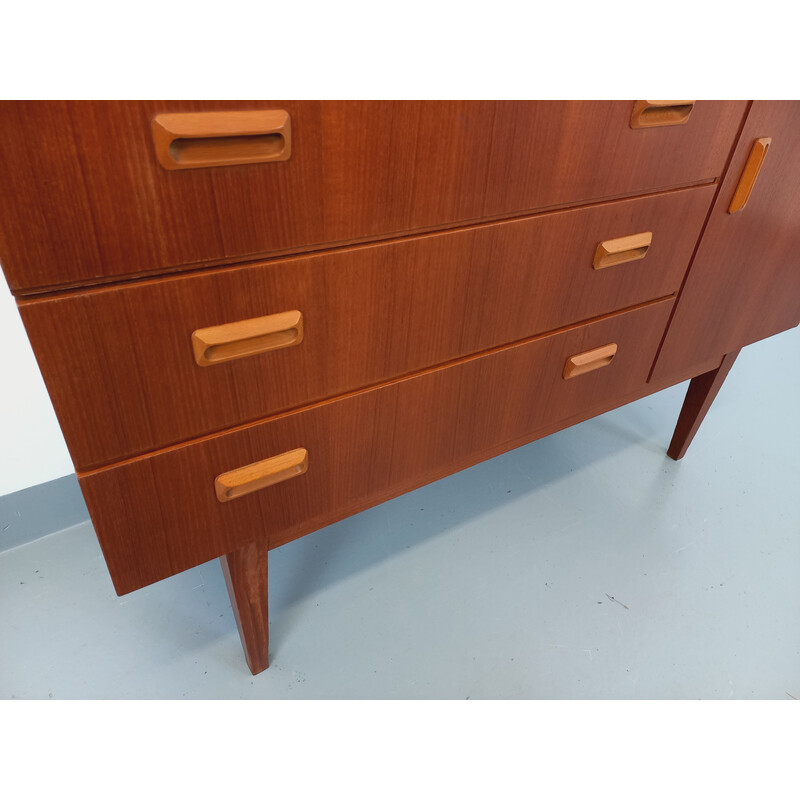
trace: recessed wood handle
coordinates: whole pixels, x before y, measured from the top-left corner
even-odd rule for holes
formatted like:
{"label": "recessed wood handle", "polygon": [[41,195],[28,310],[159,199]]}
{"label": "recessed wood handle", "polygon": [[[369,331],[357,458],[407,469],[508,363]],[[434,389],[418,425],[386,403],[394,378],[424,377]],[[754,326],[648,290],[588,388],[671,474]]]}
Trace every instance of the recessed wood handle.
{"label": "recessed wood handle", "polygon": [[566,361],[563,373],[563,378],[568,379],[576,377],[583,374],[609,365],[617,352],[618,347],[616,343],[611,343],[604,346],[572,356]]}
{"label": "recessed wood handle", "polygon": [[771,142],[771,137],[758,138],[754,143],[734,194],[728,209],[730,215],[743,209],[748,201],[764,161]]}
{"label": "recessed wood handle", "polygon": [[237,111],[159,114],[153,119],[152,128],[156,155],[161,166],[169,170],[174,170],[248,164],[289,160],[291,153],[291,126],[289,114],[283,110]]}
{"label": "recessed wood handle", "polygon": [[676,125],[681,125],[687,122],[694,106],[695,100],[684,100],[652,101],[639,100],[635,102],[630,122],[630,127],[636,129]]}
{"label": "recessed wood handle", "polygon": [[624,263],[641,259],[645,257],[652,242],[652,232],[644,232],[602,242],[597,246],[592,267],[597,270]]}
{"label": "recessed wood handle", "polygon": [[295,310],[196,330],[192,335],[192,344],[195,360],[201,366],[207,366],[299,344],[303,339],[303,317],[300,311]]}
{"label": "recessed wood handle", "polygon": [[308,464],[308,454],[306,448],[299,448],[219,475],[215,480],[215,490],[219,502],[227,502],[236,498],[281,482],[306,472]]}

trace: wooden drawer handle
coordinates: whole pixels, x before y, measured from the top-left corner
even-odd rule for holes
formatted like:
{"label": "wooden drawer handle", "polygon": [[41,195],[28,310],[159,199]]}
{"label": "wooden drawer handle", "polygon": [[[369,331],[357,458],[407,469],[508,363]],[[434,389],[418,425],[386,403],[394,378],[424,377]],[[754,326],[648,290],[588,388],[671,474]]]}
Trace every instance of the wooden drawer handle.
{"label": "wooden drawer handle", "polygon": [[173,170],[247,164],[289,160],[291,153],[291,127],[289,114],[283,110],[245,111],[159,114],[153,119],[152,128],[156,155],[162,167]]}
{"label": "wooden drawer handle", "polygon": [[219,475],[215,480],[215,490],[219,502],[227,502],[236,498],[281,482],[306,472],[308,463],[308,454],[306,449],[300,448]]}
{"label": "wooden drawer handle", "polygon": [[299,344],[303,339],[303,318],[300,311],[295,310],[196,330],[192,335],[192,343],[195,360],[201,366],[207,366]]}
{"label": "wooden drawer handle", "polygon": [[631,128],[637,129],[685,124],[688,120],[694,106],[695,101],[691,100],[649,101],[640,100],[635,103],[630,122]]}
{"label": "wooden drawer handle", "polygon": [[576,377],[583,374],[609,365],[617,352],[618,346],[616,343],[611,343],[604,346],[572,356],[566,361],[563,373],[563,378],[568,379]]}
{"label": "wooden drawer handle", "polygon": [[644,232],[601,242],[597,247],[594,258],[593,266],[596,270],[644,258],[652,242],[652,232]]}
{"label": "wooden drawer handle", "polygon": [[764,161],[771,142],[771,137],[758,138],[754,143],[734,194],[728,209],[730,215],[743,209],[748,201]]}

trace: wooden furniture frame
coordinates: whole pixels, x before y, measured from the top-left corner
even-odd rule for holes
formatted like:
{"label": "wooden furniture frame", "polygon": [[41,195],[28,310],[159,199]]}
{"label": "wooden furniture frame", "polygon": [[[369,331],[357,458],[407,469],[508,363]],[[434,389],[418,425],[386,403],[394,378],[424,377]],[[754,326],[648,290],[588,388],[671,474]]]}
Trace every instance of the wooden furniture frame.
{"label": "wooden furniture frame", "polygon": [[669,386],[692,379],[668,454],[682,459],[741,348],[800,323],[800,101],[375,102],[347,101],[14,102],[0,102],[0,257],[55,407],[116,589],[120,595],[219,557],[250,670],[255,674],[269,666],[268,556],[271,549],[416,487]]}

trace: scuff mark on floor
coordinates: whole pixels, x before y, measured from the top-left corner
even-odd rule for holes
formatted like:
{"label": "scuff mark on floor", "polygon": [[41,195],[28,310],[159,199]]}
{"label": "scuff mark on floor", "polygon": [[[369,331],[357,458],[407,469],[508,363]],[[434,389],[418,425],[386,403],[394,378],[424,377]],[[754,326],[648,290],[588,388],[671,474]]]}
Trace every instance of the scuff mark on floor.
{"label": "scuff mark on floor", "polygon": [[629,610],[629,607],[623,603],[607,593],[605,593],[607,598],[611,601],[616,603],[620,605],[627,610]]}

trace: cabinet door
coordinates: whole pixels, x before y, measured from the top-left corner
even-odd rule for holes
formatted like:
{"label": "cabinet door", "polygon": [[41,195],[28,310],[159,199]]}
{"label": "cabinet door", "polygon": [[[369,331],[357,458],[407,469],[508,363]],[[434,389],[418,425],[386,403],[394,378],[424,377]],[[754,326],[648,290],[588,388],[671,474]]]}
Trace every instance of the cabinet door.
{"label": "cabinet door", "polygon": [[[800,101],[755,101],[752,105],[676,307],[652,376],[654,380],[691,375],[692,367],[797,325],[800,321],[800,134]],[[731,203],[741,184],[742,190],[753,183],[745,206],[731,214]],[[759,148],[769,144],[758,171]]]}

